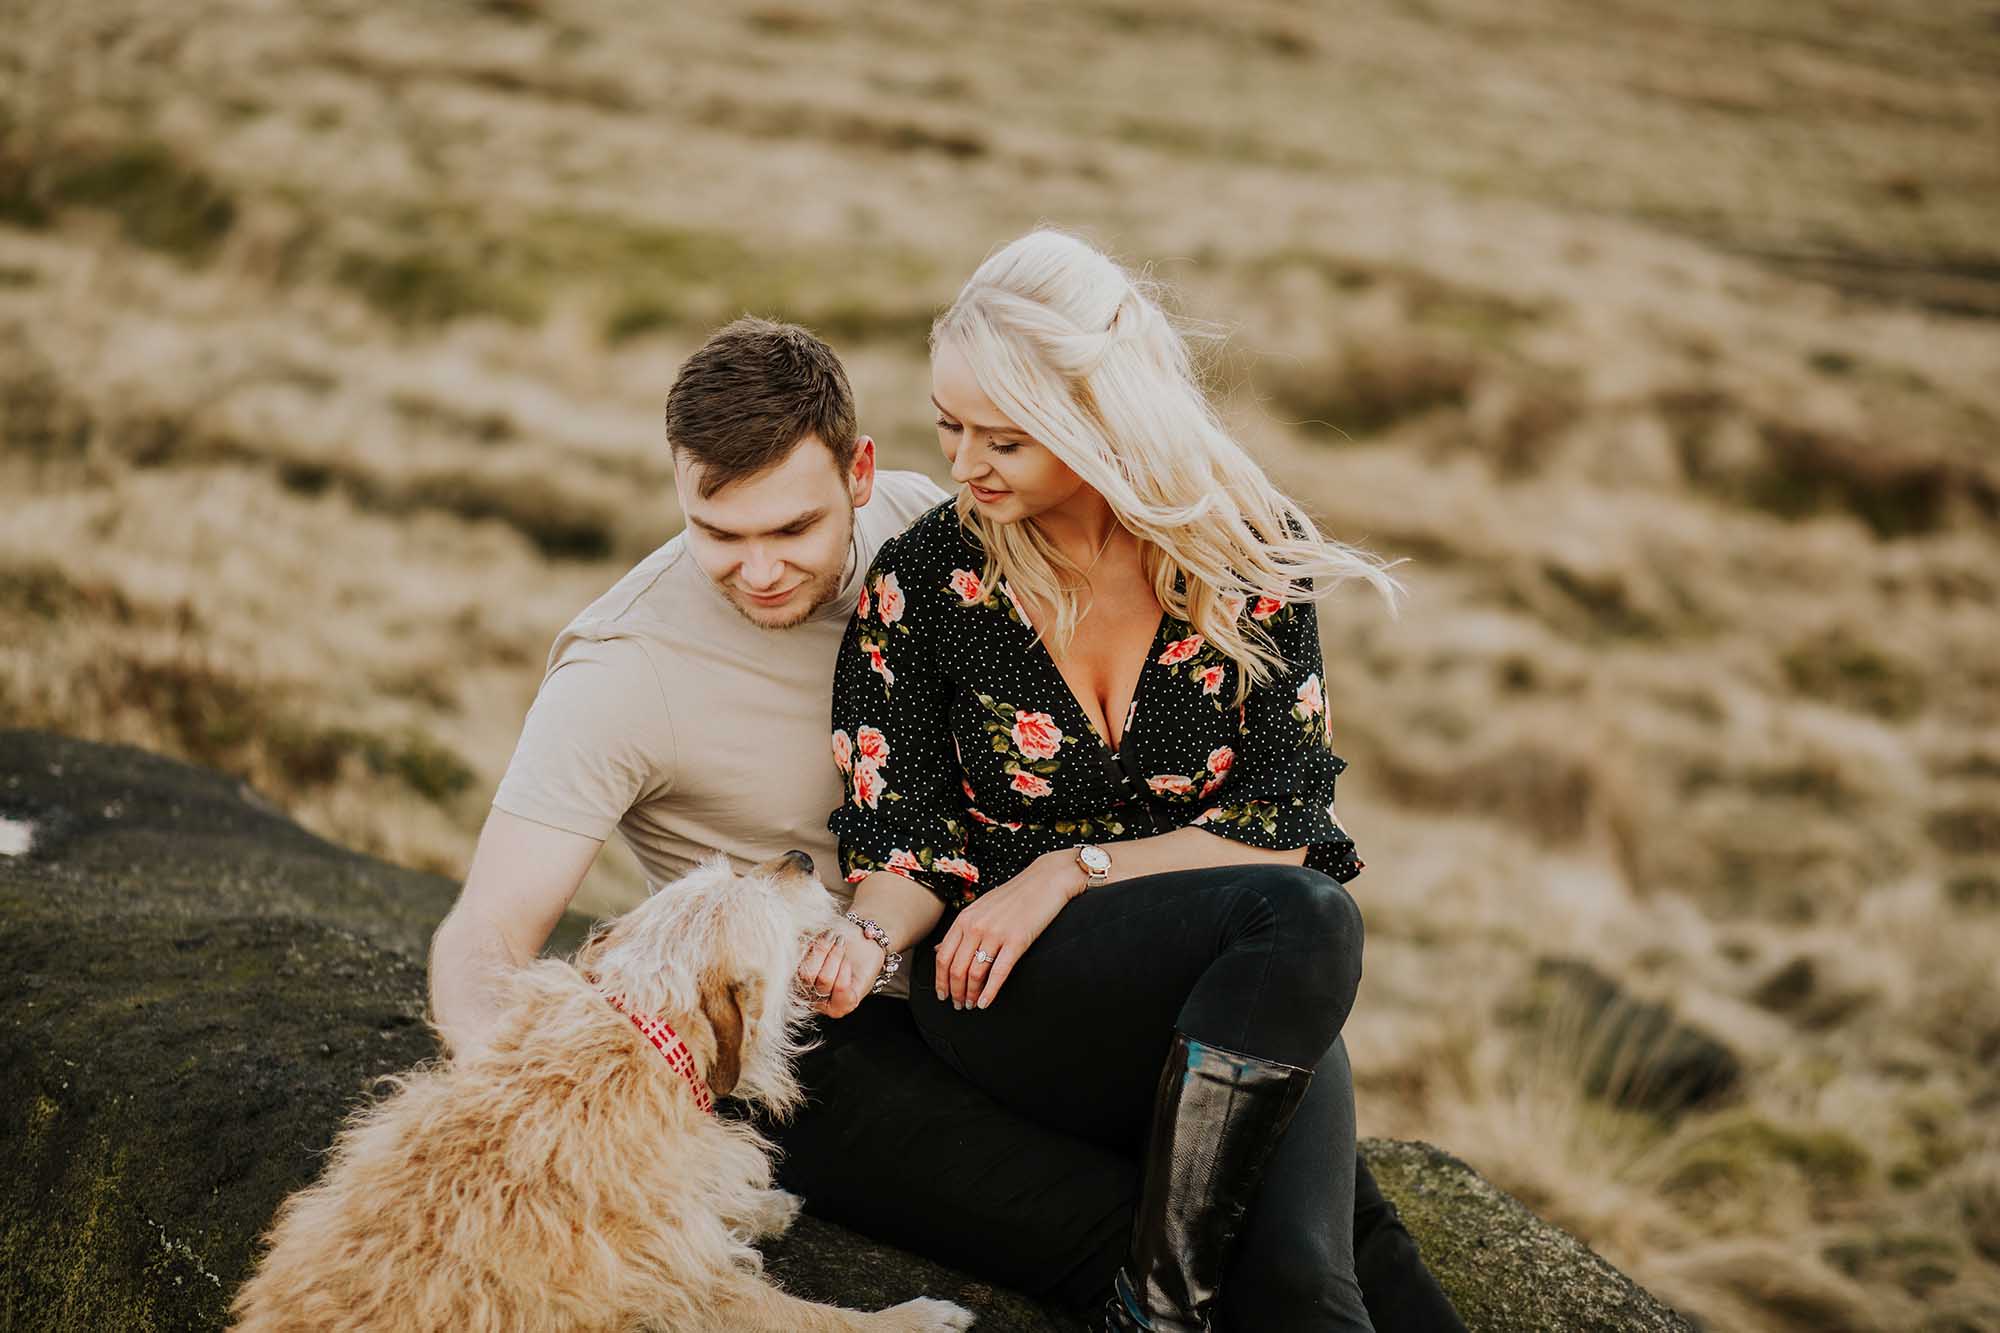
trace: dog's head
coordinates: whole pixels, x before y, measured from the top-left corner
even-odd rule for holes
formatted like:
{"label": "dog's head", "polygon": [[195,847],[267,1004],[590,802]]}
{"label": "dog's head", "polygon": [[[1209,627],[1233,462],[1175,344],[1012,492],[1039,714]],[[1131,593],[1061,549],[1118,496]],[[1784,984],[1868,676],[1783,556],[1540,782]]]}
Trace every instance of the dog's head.
{"label": "dog's head", "polygon": [[734,1095],[779,1110],[794,1105],[799,1095],[792,1069],[799,1027],[811,1012],[792,984],[806,939],[838,921],[836,906],[803,853],[789,853],[739,873],[719,854],[621,916],[597,924],[572,962],[604,990],[624,994],[634,1008],[666,1018],[691,1048],[715,1096]]}

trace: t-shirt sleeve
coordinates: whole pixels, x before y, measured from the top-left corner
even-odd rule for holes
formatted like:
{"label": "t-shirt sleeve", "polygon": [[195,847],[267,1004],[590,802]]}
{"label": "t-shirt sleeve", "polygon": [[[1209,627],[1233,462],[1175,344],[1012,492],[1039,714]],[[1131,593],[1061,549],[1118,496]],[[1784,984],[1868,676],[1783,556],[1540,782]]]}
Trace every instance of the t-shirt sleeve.
{"label": "t-shirt sleeve", "polygon": [[1335,781],[1348,764],[1333,751],[1315,604],[1307,598],[1287,603],[1260,601],[1250,613],[1263,624],[1286,665],[1250,691],[1240,716],[1239,740],[1227,778],[1214,803],[1193,822],[1216,834],[1268,849],[1310,848],[1306,863],[1344,882],[1358,876],[1364,864],[1334,810]]}
{"label": "t-shirt sleeve", "polygon": [[606,839],[631,807],[670,788],[675,761],[674,735],[662,685],[644,646],[630,639],[574,639],[561,647],[526,718],[519,741],[492,804],[505,812],[601,841]]}

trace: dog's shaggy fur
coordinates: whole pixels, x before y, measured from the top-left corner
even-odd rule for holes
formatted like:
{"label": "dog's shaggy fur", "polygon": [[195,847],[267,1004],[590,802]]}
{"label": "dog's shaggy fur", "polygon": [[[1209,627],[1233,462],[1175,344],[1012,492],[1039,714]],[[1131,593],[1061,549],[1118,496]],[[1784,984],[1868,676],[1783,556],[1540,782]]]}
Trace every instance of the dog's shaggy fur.
{"label": "dog's shaggy fur", "polygon": [[626,996],[633,1008],[665,1018],[689,1046],[711,1089],[783,1114],[801,1097],[791,1068],[808,1005],[792,985],[804,938],[836,920],[830,898],[800,858],[780,858],[739,876],[719,857],[593,933],[573,962],[543,959],[511,976],[496,1036],[485,1050],[391,1078],[392,1094],[354,1114],[333,1144],[321,1180],[284,1201],[265,1240],[269,1250],[231,1307],[239,1330],[786,1330],[960,1330],[972,1317],[950,1303],[920,1298],[877,1313],[852,1312],[791,1297],[765,1279],[754,1239],[781,1234],[797,1215],[799,1200],[772,1187],[767,1143],[748,1124],[703,1113],[685,1081],[591,982]]}

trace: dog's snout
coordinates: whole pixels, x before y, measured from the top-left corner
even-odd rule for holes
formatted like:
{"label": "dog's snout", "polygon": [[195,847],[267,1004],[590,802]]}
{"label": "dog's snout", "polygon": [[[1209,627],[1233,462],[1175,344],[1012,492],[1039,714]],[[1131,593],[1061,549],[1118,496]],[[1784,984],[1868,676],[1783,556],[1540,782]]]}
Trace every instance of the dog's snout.
{"label": "dog's snout", "polygon": [[778,859],[783,863],[799,873],[809,875],[814,872],[814,862],[809,854],[800,850],[794,849],[786,852]]}

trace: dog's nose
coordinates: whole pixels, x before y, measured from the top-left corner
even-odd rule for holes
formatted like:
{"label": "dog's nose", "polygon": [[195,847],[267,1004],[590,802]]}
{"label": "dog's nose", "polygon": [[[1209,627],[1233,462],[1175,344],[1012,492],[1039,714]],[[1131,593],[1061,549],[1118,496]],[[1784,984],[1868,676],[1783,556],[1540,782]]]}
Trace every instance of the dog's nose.
{"label": "dog's nose", "polygon": [[810,855],[800,850],[794,849],[786,852],[780,859],[792,869],[802,874],[811,875],[814,870],[814,863]]}

